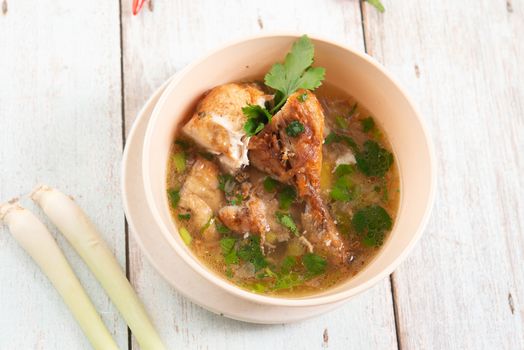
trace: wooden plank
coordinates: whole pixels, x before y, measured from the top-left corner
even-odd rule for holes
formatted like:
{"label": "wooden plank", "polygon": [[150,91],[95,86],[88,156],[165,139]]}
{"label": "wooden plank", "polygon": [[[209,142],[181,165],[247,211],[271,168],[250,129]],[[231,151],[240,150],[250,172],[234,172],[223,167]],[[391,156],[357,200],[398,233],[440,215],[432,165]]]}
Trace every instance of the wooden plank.
{"label": "wooden plank", "polygon": [[[74,196],[101,230],[104,237],[113,249],[121,264],[125,266],[125,247],[124,222],[119,194],[119,166],[122,148],[119,7],[117,2],[98,1],[80,2],[61,1],[45,2],[4,0],[0,17],[0,122],[0,202],[28,192],[38,183],[48,183]],[[31,260],[2,226],[0,233],[0,349],[91,349],[90,345],[57,293]],[[53,230],[59,243],[121,349],[127,349],[127,327],[95,279],[64,239]],[[42,217],[40,211],[26,199],[22,203]]]}
{"label": "wooden plank", "polygon": [[[224,2],[208,1],[153,2],[153,10],[147,8],[137,17],[132,17],[129,3],[123,3],[123,33],[126,131],[128,131],[139,109],[156,87],[195,58],[227,41],[252,34],[275,30],[291,30],[305,33],[320,34],[349,44],[363,51],[363,39],[359,3],[355,1],[331,1],[309,0],[301,1],[299,12],[296,3],[272,0],[263,2],[240,0]],[[295,324],[275,326],[257,326],[230,320],[214,315],[189,302],[179,295],[155,272],[131,238],[129,244],[129,263],[132,282],[146,304],[169,348],[213,349],[312,348],[345,348],[350,344],[356,348],[392,349],[397,347],[390,284],[388,279],[343,307],[319,318]]]}
{"label": "wooden plank", "polygon": [[408,349],[524,349],[524,204],[522,197],[524,190],[524,160],[520,153],[524,147],[524,69],[521,61],[524,56],[524,1],[457,1],[449,0],[399,1],[385,0],[386,13],[379,14],[366,5],[364,14],[367,47],[376,59],[383,63],[405,86],[418,104],[435,142],[439,165],[438,174],[439,181],[437,201],[429,227],[420,243],[408,259],[393,275],[393,285],[398,315],[401,348]]}

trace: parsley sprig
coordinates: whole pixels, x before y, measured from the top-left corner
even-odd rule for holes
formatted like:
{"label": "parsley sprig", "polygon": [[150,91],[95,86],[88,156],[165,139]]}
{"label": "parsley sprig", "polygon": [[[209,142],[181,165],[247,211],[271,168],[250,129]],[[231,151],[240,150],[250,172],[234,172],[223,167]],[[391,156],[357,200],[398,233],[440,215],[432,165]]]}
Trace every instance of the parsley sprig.
{"label": "parsley sprig", "polygon": [[[313,90],[320,86],[325,76],[325,69],[321,67],[312,67],[314,56],[314,46],[310,39],[305,34],[293,44],[290,52],[285,57],[284,63],[277,63],[272,66],[270,70],[265,76],[264,81],[266,85],[276,90],[274,102],[274,107],[270,110],[258,105],[248,105],[241,110],[248,119],[244,125],[244,130],[248,136],[253,136],[260,132],[271,120],[271,118],[285,103],[290,95],[300,89]],[[308,95],[304,94],[298,97],[300,102],[304,102]],[[300,129],[295,136],[302,132]]]}
{"label": "parsley sprig", "polygon": [[253,136],[260,132],[264,127],[267,124],[271,121],[272,116],[269,111],[265,108],[258,105],[248,105],[242,108],[243,114],[248,118],[244,126],[244,130],[247,136]]}
{"label": "parsley sprig", "polygon": [[311,67],[314,57],[314,47],[307,35],[303,35],[299,40],[294,43],[290,52],[286,55],[284,63],[278,63],[274,64],[266,75],[264,81],[266,85],[278,91],[276,104],[271,110],[271,114],[276,113],[282,106],[290,95],[299,89],[304,89],[313,90],[320,86],[325,75],[325,69],[321,67]]}

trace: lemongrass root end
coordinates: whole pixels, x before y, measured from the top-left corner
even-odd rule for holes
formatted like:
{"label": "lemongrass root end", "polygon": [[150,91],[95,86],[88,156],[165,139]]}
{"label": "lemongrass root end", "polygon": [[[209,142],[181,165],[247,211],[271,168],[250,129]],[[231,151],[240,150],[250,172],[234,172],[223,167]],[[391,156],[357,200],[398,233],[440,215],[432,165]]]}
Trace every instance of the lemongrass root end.
{"label": "lemongrass root end", "polygon": [[30,194],[30,198],[35,201],[36,201],[39,199],[43,192],[52,190],[52,188],[44,184],[40,185],[38,185]]}
{"label": "lemongrass root end", "polygon": [[18,203],[19,198],[14,198],[3,204],[0,204],[0,222],[4,221],[9,213],[13,210],[20,209],[22,209]]}

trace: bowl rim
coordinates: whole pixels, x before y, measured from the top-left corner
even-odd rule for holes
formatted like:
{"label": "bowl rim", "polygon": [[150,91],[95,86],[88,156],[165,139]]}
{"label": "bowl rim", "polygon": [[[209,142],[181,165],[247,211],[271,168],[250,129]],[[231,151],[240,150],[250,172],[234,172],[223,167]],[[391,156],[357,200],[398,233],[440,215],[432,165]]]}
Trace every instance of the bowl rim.
{"label": "bowl rim", "polygon": [[436,159],[434,147],[427,127],[416,105],[402,85],[373,58],[346,45],[318,35],[306,34],[313,40],[323,42],[349,52],[363,60],[384,75],[400,92],[414,112],[415,118],[419,122],[428,151],[430,171],[430,186],[424,212],[419,222],[415,233],[407,244],[397,257],[381,271],[371,278],[357,286],[331,294],[318,296],[313,295],[299,298],[288,298],[268,296],[254,293],[243,289],[225,280],[199,262],[172,236],[172,230],[166,226],[160,215],[160,211],[157,207],[150,184],[151,180],[149,172],[150,158],[147,150],[151,147],[153,126],[160,117],[160,109],[177,86],[177,82],[181,80],[200,64],[211,56],[245,42],[271,38],[297,38],[303,35],[296,32],[280,32],[253,35],[227,42],[197,58],[176,74],[176,79],[171,79],[154,108],[145,133],[142,158],[143,183],[148,206],[162,233],[176,253],[197,273],[217,286],[230,293],[239,297],[256,303],[277,306],[300,307],[325,305],[345,300],[370,288],[384,278],[392,273],[411,251],[420,238],[429,220],[436,195]]}

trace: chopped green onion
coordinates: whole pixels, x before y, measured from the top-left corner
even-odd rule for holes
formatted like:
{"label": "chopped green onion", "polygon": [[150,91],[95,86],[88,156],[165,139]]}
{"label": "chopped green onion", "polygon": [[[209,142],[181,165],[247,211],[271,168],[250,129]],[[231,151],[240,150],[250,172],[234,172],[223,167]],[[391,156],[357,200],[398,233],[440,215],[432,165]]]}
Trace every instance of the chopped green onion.
{"label": "chopped green onion", "polygon": [[181,151],[182,152],[178,152],[173,155],[173,161],[175,168],[178,173],[181,173],[185,171],[186,167],[186,157],[185,152]]}
{"label": "chopped green onion", "polygon": [[206,223],[200,230],[200,232],[201,234],[205,232],[211,225],[212,224],[214,223],[215,218],[211,216]]}
{"label": "chopped green onion", "polygon": [[344,117],[340,116],[336,116],[335,119],[337,124],[339,128],[343,129],[347,129],[349,125],[348,126],[348,122]]}
{"label": "chopped green onion", "polygon": [[192,237],[188,230],[184,227],[182,227],[179,229],[179,233],[182,239],[186,245],[190,245],[192,241]]}

